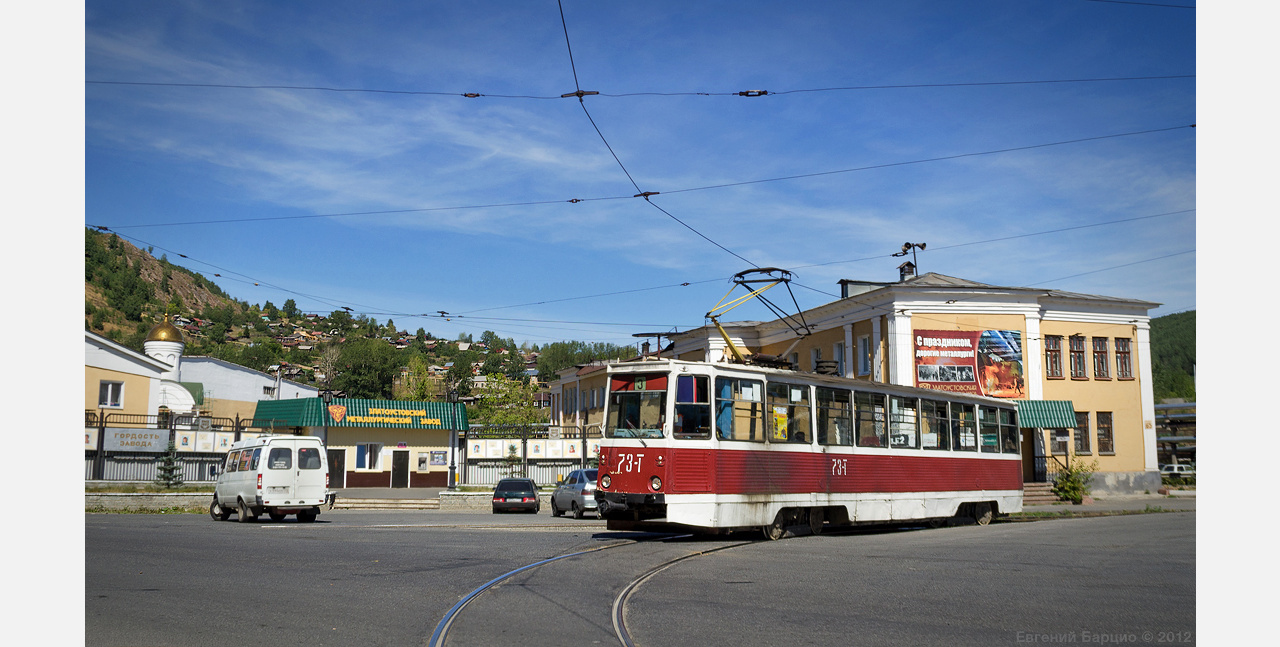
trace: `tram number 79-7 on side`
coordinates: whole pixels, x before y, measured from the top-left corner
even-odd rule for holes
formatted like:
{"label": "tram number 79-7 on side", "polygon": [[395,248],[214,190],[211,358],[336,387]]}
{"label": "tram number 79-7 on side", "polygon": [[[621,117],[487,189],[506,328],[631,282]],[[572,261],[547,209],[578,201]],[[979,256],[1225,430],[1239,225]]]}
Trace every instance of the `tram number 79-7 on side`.
{"label": "tram number 79-7 on side", "polygon": [[642,467],[642,463],[645,455],[644,453],[617,453],[617,466],[615,471],[618,473],[639,473]]}

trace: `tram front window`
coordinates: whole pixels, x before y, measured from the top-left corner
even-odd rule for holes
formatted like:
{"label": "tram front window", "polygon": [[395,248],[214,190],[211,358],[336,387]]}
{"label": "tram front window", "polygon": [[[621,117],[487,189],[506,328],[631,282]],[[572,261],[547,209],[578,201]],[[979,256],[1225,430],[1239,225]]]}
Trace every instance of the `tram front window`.
{"label": "tram front window", "polygon": [[605,433],[608,438],[661,438],[663,434],[663,415],[665,410],[666,392],[632,392],[614,393],[611,398],[609,411]]}

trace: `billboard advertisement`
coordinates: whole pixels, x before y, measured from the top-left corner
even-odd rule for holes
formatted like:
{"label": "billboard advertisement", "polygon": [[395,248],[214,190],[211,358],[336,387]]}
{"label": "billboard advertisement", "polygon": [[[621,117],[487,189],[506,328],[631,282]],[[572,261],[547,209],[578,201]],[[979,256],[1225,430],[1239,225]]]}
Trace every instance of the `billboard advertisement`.
{"label": "billboard advertisement", "polygon": [[943,391],[966,393],[1005,398],[1026,398],[1022,356],[1021,332],[1008,330],[962,331],[916,330],[914,334],[914,361],[917,386]]}

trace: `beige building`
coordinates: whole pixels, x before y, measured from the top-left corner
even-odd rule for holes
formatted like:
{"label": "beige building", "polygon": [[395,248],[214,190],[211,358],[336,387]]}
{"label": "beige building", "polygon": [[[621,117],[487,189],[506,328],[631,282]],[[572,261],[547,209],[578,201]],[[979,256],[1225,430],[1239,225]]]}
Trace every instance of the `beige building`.
{"label": "beige building", "polygon": [[[841,299],[800,313],[811,334],[800,337],[785,320],[722,323],[725,333],[742,352],[776,356],[799,371],[833,373],[856,379],[1018,399],[1023,428],[1024,478],[1028,481],[1048,479],[1074,455],[1097,463],[1094,492],[1154,492],[1159,486],[1148,312],[1159,303],[1038,288],[995,286],[932,273],[914,277],[907,263],[902,280],[892,283],[841,280]],[[601,421],[605,382],[603,366],[562,371],[552,387],[552,424],[587,425]],[[672,335],[673,344],[662,354],[690,361],[727,362],[733,357],[721,333],[710,325]],[[1051,423],[1041,419],[1042,412],[1066,412]]]}

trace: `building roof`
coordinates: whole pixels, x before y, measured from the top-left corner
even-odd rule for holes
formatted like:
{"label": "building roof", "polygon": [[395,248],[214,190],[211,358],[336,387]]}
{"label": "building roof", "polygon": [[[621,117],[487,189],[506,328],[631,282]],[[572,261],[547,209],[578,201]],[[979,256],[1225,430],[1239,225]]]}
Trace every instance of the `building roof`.
{"label": "building roof", "polygon": [[465,406],[460,404],[441,402],[406,401],[342,398],[333,399],[327,408],[321,398],[297,398],[284,400],[263,400],[258,402],[254,416],[255,425],[262,426],[270,421],[279,427],[320,427],[325,426],[334,427],[465,430],[469,428]]}
{"label": "building roof", "polygon": [[151,329],[146,337],[145,341],[150,342],[176,342],[185,344],[185,340],[180,329],[170,322],[170,318],[167,314],[162,321]]}

